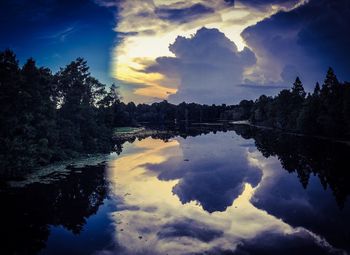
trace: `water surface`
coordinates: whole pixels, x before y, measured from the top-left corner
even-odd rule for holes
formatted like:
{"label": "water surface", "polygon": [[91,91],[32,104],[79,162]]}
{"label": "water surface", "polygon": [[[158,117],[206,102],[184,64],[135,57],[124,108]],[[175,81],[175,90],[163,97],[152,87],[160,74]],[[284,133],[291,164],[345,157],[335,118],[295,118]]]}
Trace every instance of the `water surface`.
{"label": "water surface", "polygon": [[164,139],[150,137],[125,143],[121,155],[112,154],[104,164],[82,168],[74,168],[65,176],[49,183],[35,183],[22,187],[4,189],[0,192],[3,203],[2,214],[5,254],[348,254],[350,247],[350,209],[347,201],[349,176],[346,163],[350,150],[348,146],[327,141],[290,136],[238,126],[235,131],[220,132],[191,136],[177,136]]}

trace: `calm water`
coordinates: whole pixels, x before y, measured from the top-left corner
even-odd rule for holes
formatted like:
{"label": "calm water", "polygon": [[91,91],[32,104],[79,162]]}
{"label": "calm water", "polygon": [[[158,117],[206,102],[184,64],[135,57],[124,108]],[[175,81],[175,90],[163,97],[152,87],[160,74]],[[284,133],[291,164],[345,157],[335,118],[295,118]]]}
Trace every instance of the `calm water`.
{"label": "calm water", "polygon": [[151,138],[125,143],[121,155],[112,154],[104,165],[72,169],[64,176],[57,176],[56,181],[33,183],[22,187],[2,188],[1,193],[1,210],[2,254],[198,254],[347,254],[350,250],[350,208],[348,200],[350,175],[349,170],[350,147],[341,144],[284,135],[241,127],[234,131],[220,132],[191,136],[176,136],[165,139]]}

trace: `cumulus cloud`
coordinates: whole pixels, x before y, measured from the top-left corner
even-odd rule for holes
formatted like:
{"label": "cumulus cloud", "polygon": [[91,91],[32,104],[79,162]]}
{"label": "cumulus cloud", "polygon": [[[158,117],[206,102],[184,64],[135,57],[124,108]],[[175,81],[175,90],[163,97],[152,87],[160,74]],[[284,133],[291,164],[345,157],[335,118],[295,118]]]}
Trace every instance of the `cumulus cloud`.
{"label": "cumulus cloud", "polygon": [[244,91],[243,87],[238,85],[243,82],[243,73],[246,68],[255,64],[256,60],[254,53],[248,48],[238,51],[237,46],[222,33],[217,29],[200,28],[192,37],[188,38],[180,36],[168,47],[175,57],[161,57],[156,59],[156,64],[149,66],[145,72],[157,72],[169,77],[174,76],[180,80],[178,90],[175,95],[170,96],[169,100],[177,103],[183,101],[205,103],[220,103],[237,101],[242,98]]}
{"label": "cumulus cloud", "polygon": [[280,12],[244,30],[242,34],[247,43],[254,51],[257,55],[258,59],[258,67],[255,71],[260,73],[264,76],[276,80],[290,76],[290,73],[299,74],[305,82],[307,87],[311,89],[317,80],[322,81],[325,73],[329,65],[333,67],[341,79],[349,79],[350,53],[348,46],[350,42],[350,36],[348,32],[348,24],[350,24],[350,2],[346,0],[333,1],[323,0],[310,0],[309,2],[290,11],[284,12]]}
{"label": "cumulus cloud", "polygon": [[[244,49],[245,44],[240,34],[247,27],[285,8],[285,0],[280,3],[272,1],[257,8],[255,4],[242,1],[237,2],[221,0],[191,0],[187,1],[175,0],[95,0],[98,4],[108,7],[117,9],[117,25],[115,29],[118,36],[118,43],[113,51],[112,68],[112,76],[118,80],[125,101],[147,102],[170,98],[174,101],[193,100],[201,102],[216,103],[223,102],[224,99],[214,95],[212,100],[208,100],[208,93],[214,93],[212,87],[228,87],[228,79],[242,83],[245,69],[255,64],[251,50]],[[195,77],[188,75],[183,76],[185,66],[179,56],[181,50],[191,44],[183,42],[204,26],[211,28],[215,28],[222,32],[226,38],[226,44],[232,45],[222,47],[219,43],[217,50],[222,59],[213,57],[216,53],[208,44],[194,45],[196,40],[192,41],[193,46],[198,47],[197,60],[197,64],[191,66],[198,75],[206,74],[205,78],[197,77],[199,86],[195,87],[184,85],[184,81],[188,82]],[[204,54],[205,49],[212,54],[202,58],[203,64],[199,63],[200,54]],[[243,88],[236,86],[234,91],[228,91],[238,95]],[[230,74],[225,63],[235,67]],[[227,103],[237,100],[233,97],[227,96]],[[205,58],[210,58],[219,64],[209,63]],[[213,75],[210,81],[206,79],[211,71]],[[221,74],[217,68],[225,67]],[[162,72],[157,72],[156,65],[165,65],[157,68]],[[220,50],[228,51],[228,55],[223,54]],[[174,44],[173,48],[168,48],[169,44]],[[176,40],[179,36],[185,40]],[[255,94],[255,90],[250,90],[251,94]],[[220,40],[220,38],[210,38],[213,40]],[[209,71],[210,66],[216,68]],[[232,52],[227,49],[232,46]],[[233,60],[227,60],[233,55]],[[179,90],[175,97],[170,96],[175,94]],[[196,98],[190,98],[196,94]],[[206,85],[211,82],[212,86]],[[202,90],[197,89],[201,86]]]}

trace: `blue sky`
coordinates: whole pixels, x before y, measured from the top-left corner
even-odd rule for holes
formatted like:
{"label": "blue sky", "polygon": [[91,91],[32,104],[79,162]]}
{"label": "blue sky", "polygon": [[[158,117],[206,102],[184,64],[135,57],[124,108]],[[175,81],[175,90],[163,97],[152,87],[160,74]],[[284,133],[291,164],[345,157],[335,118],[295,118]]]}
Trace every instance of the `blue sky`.
{"label": "blue sky", "polygon": [[115,16],[116,14],[114,10],[100,6],[91,1],[85,0],[11,0],[0,2],[0,31],[1,35],[0,44],[0,49],[9,48],[14,50],[22,64],[30,57],[34,58],[39,66],[46,66],[56,71],[78,57],[83,57],[87,60],[93,74],[102,81],[109,84],[113,81],[110,75],[110,51],[116,43],[116,34],[113,30],[116,21]]}

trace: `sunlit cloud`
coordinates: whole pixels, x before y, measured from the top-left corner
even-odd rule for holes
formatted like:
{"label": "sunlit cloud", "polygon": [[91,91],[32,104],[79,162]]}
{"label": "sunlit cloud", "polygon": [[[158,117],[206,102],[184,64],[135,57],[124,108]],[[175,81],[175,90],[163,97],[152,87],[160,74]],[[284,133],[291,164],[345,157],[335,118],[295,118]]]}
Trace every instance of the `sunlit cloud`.
{"label": "sunlit cloud", "polygon": [[[165,99],[177,92],[182,82],[181,77],[174,78],[164,74],[144,72],[145,69],[160,57],[174,57],[174,53],[169,50],[169,45],[174,43],[178,36],[190,37],[203,27],[210,28],[216,28],[220,31],[236,45],[238,51],[242,51],[246,45],[240,34],[247,27],[277,12],[282,9],[291,8],[299,1],[285,1],[281,4],[277,4],[277,1],[268,1],[268,3],[259,3],[260,8],[252,7],[251,1],[233,1],[199,0],[184,1],[174,0],[147,0],[143,1],[129,0],[120,1],[98,0],[98,4],[110,7],[118,6],[118,22],[115,29],[120,41],[113,51],[112,70],[112,76],[120,82],[121,92],[125,101],[145,101],[150,98],[155,99]],[[133,84],[132,92],[127,88],[128,84]],[[243,71],[249,75],[249,71]]]}
{"label": "sunlit cloud", "polygon": [[169,98],[172,102],[179,103],[183,101],[190,102],[205,103],[209,104],[216,103],[232,102],[234,100],[238,101],[244,91],[241,86],[238,85],[242,83],[244,69],[256,63],[256,59],[255,55],[252,51],[245,47],[242,51],[238,51],[237,46],[222,33],[217,29],[200,28],[193,36],[189,38],[178,36],[174,43],[168,47],[174,53],[175,57],[161,57],[156,59],[156,64],[150,66],[145,70],[148,72],[157,72],[162,74],[166,77],[178,77],[178,92],[174,95],[170,95]]}

